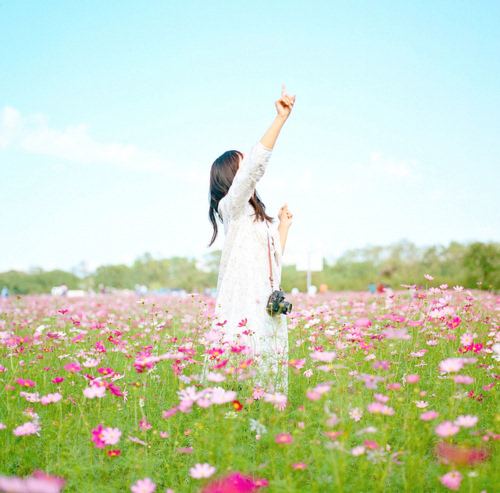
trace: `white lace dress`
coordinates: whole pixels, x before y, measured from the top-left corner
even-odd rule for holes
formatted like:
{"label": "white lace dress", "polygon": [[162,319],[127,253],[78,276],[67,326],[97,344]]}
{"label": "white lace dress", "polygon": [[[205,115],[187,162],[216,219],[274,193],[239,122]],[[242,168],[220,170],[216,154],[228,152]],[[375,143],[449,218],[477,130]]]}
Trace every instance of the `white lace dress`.
{"label": "white lace dress", "polygon": [[[252,347],[251,356],[255,358],[256,382],[270,391],[288,392],[288,345],[287,316],[283,314],[269,315],[266,310],[266,303],[273,289],[280,289],[282,261],[281,242],[278,229],[278,218],[271,225],[266,221],[254,221],[254,210],[249,201],[254,192],[256,184],[263,175],[273,151],[258,141],[241,161],[240,166],[226,195],[219,202],[219,210],[223,221],[225,237],[220,263],[213,324],[224,323],[215,330],[224,331],[226,340]],[[273,277],[272,290],[269,277],[268,230],[270,243]]]}

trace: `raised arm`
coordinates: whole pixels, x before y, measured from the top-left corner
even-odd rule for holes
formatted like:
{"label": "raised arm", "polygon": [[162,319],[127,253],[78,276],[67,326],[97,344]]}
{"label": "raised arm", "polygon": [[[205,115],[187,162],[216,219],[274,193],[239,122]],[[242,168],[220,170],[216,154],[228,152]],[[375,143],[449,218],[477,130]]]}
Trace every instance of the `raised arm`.
{"label": "raised arm", "polygon": [[265,147],[272,149],[274,146],[281,129],[290,114],[294,104],[296,96],[290,96],[286,94],[285,86],[283,83],[282,87],[281,98],[274,103],[277,111],[277,115],[271,125],[263,136],[260,141]]}
{"label": "raised arm", "polygon": [[256,185],[264,173],[272,153],[272,151],[280,131],[288,117],[295,101],[295,96],[292,97],[287,95],[283,84],[281,97],[275,103],[277,114],[270,126],[260,140],[253,146],[248,155],[241,161],[240,166],[224,199],[226,209],[229,213],[233,217],[243,212],[246,204],[250,199],[254,193]]}

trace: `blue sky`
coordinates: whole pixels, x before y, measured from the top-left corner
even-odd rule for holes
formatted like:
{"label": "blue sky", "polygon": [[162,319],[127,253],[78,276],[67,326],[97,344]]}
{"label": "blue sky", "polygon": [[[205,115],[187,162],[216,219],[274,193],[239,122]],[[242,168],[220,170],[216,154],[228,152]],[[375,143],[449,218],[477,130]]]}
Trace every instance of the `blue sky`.
{"label": "blue sky", "polygon": [[147,251],[156,256],[184,255],[197,257],[222,246],[223,236],[208,250],[211,228],[208,218],[208,182],[211,163],[228,148],[247,151],[272,122],[282,81],[296,98],[295,110],[282,131],[266,173],[256,188],[273,217],[285,201],[294,214],[283,261],[293,264],[308,248],[332,259],[349,248],[389,243],[405,238],[419,245],[446,244],[451,240],[499,240],[500,98],[500,3],[492,1],[348,2],[287,1],[220,2],[214,1],[130,2],[5,1],[0,4],[0,271],[35,267],[69,269],[84,260],[91,269],[103,263],[128,262]]}

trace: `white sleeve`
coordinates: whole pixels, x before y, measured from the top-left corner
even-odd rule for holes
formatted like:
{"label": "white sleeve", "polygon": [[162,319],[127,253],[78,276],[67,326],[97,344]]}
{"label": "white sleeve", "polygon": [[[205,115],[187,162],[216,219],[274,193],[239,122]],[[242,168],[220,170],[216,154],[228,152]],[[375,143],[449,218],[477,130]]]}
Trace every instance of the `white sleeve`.
{"label": "white sleeve", "polygon": [[224,209],[230,216],[235,217],[243,212],[246,204],[249,201],[253,194],[257,183],[263,175],[272,153],[272,149],[266,148],[259,140],[251,149],[248,155],[241,161],[240,166],[233,179],[233,181],[225,197],[225,205]]}

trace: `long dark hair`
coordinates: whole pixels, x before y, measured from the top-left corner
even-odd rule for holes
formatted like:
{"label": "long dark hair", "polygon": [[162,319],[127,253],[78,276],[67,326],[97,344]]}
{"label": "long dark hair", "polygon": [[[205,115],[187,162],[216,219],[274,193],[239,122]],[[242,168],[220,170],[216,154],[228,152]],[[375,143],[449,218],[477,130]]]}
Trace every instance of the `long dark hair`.
{"label": "long dark hair", "polygon": [[[235,175],[238,170],[240,159],[243,159],[243,155],[240,151],[234,150],[229,150],[220,156],[213,162],[210,173],[209,206],[209,218],[213,227],[213,234],[210,242],[209,247],[215,242],[218,232],[216,213],[218,216],[222,223],[223,219],[218,210],[218,205],[220,201],[227,193],[233,181]],[[265,205],[261,200],[256,190],[253,195],[249,200],[255,211],[255,217],[254,221],[258,220],[262,221],[267,220],[273,223],[274,219],[265,212]]]}

